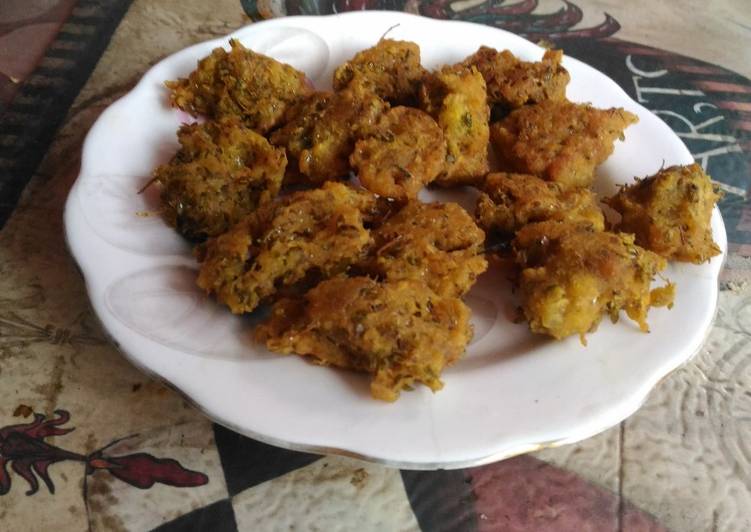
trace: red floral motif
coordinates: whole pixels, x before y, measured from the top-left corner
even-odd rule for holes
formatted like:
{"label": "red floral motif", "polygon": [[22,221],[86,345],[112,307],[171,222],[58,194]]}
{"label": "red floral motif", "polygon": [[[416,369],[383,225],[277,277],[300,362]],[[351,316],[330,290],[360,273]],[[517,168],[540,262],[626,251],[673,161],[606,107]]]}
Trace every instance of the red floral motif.
{"label": "red floral motif", "polygon": [[177,487],[193,487],[208,484],[208,477],[202,473],[186,469],[173,459],[160,459],[146,453],[139,453],[122,456],[109,456],[104,452],[120,439],[88,455],[83,455],[54,446],[43,440],[50,436],[60,436],[71,432],[74,428],[61,428],[70,418],[70,414],[64,410],[55,410],[56,417],[48,419],[42,414],[34,413],[34,421],[30,423],[13,425],[0,428],[0,495],[7,494],[11,487],[11,478],[7,469],[8,463],[14,472],[26,480],[30,488],[25,494],[31,495],[37,492],[39,487],[38,477],[43,481],[51,493],[55,493],[55,487],[48,473],[48,469],[51,464],[66,460],[78,461],[86,464],[86,475],[90,475],[99,470],[107,471],[117,478],[137,488],[148,489],[156,482]]}
{"label": "red floral motif", "polygon": [[[205,474],[184,469],[175,459],[158,459],[146,453],[135,453],[137,454],[102,459],[103,469],[107,469],[115,477],[133,486],[143,489],[150,489],[156,482],[177,487],[188,487],[204,485],[208,480]],[[98,460],[94,459],[89,462],[92,469],[98,464]]]}

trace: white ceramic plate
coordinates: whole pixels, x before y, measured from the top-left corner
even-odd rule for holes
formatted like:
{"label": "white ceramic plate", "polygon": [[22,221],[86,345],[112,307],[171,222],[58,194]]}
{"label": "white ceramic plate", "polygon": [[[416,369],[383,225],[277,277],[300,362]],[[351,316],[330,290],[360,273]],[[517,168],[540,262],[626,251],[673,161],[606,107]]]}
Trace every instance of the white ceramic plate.
{"label": "white ceramic plate", "polygon": [[[368,376],[315,366],[296,356],[276,356],[251,342],[253,319],[236,317],[201,295],[194,283],[196,267],[188,245],[157,216],[143,214],[157,210],[158,190],[137,194],[157,164],[167,161],[177,148],[175,131],[188,116],[168,107],[163,81],[187,75],[215,46],[228,46],[228,37],[188,47],[154,66],[131,92],[108,108],[93,126],[84,145],[81,173],[68,198],[65,215],[68,244],[84,275],[93,308],[116,344],[135,365],[175,386],[217,422],[262,441],[298,450],[347,454],[406,468],[454,468],[484,463],[547,446],[573,442],[607,429],[635,411],[655,384],[699,350],[715,314],[721,256],[704,265],[671,265],[665,274],[679,286],[674,308],[650,311],[651,334],[641,333],[627,318],[614,325],[606,319],[584,348],[576,337],[557,342],[531,335],[524,326],[509,321],[510,289],[501,271],[488,271],[468,297],[474,315],[475,337],[464,359],[444,373],[445,388],[435,395],[422,386],[390,405],[369,398]],[[389,38],[413,40],[420,45],[425,68],[459,61],[482,45],[508,49],[522,58],[534,61],[542,56],[541,48],[512,34],[485,26],[435,20],[394,12],[359,12],[325,17],[292,17],[254,24],[231,34],[246,46],[305,71],[318,88],[329,88],[334,68],[360,50],[373,45],[390,26]],[[602,107],[621,106],[639,115],[641,121],[627,130],[626,139],[598,172],[598,190],[607,193],[636,176],[651,175],[663,165],[693,162],[688,150],[664,123],[632,100],[609,78],[575,59],[564,58],[564,64],[571,74],[568,98]],[[726,250],[726,233],[719,213],[715,210],[712,221],[715,241]]]}

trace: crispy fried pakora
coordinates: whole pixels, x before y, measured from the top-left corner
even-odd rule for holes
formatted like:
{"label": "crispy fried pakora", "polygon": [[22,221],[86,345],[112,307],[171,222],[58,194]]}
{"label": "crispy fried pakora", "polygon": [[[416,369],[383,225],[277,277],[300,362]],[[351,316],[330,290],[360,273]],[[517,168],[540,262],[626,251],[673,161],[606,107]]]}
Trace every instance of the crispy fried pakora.
{"label": "crispy fried pakora", "polygon": [[299,192],[267,205],[250,215],[226,233],[207,242],[196,251],[201,265],[197,282],[200,287],[226,305],[235,313],[251,312],[261,303],[270,299],[280,291],[292,291],[301,286],[345,272],[351,265],[363,259],[372,241],[364,222],[376,207],[376,199],[371,193],[355,190],[343,184],[328,182],[322,188]]}
{"label": "crispy fried pakora", "polygon": [[713,208],[720,197],[713,186],[710,178],[698,163],[684,166],[674,166],[663,169],[655,175],[623,188],[613,197],[604,201],[622,215],[622,220],[617,227],[620,231],[634,234],[638,244],[668,259],[699,264],[720,253],[720,249],[712,239],[711,218]]}
{"label": "crispy fried pakora", "polygon": [[433,181],[444,168],[446,152],[446,143],[441,129],[429,115],[417,109],[405,107],[395,107],[382,116],[374,135],[358,141],[349,162],[357,171],[358,178],[364,187],[377,194],[402,201],[416,198],[418,193],[424,186]]}
{"label": "crispy fried pakora", "polygon": [[438,296],[423,284],[415,281],[404,281],[380,283],[366,277],[339,278],[324,281],[307,293],[303,299],[283,299],[274,305],[270,319],[256,329],[256,338],[273,351],[288,354],[295,353],[314,358],[317,363],[367,372],[373,375],[370,394],[377,399],[394,402],[401,392],[420,381],[435,392],[443,387],[440,376],[442,369],[460,358],[472,336],[469,308],[458,298]]}
{"label": "crispy fried pakora", "polygon": [[415,42],[381,39],[375,46],[359,52],[353,58],[336,69],[333,79],[333,86],[336,91],[356,85],[374,93],[383,99],[395,104],[408,104],[414,101],[424,72],[420,62],[420,48]]}
{"label": "crispy fried pakora", "polygon": [[545,181],[533,175],[505,173],[501,172],[488,174],[481,188],[483,192],[478,199],[476,213],[478,224],[487,232],[493,232],[505,235],[511,235],[529,223],[553,220],[573,222],[584,221],[591,223],[596,230],[604,230],[604,217],[594,193],[588,189],[575,189],[563,192],[557,184]]}
{"label": "crispy fried pakora", "polygon": [[292,175],[291,179],[316,184],[346,176],[350,169],[349,158],[354,150],[355,142],[375,131],[377,121],[388,108],[388,104],[373,94],[356,87],[333,93],[315,93],[288,111],[286,124],[271,135],[270,139],[273,144],[286,147],[288,158],[292,161],[297,161],[298,176]]}
{"label": "crispy fried pakora", "polygon": [[672,306],[675,286],[671,284],[650,290],[651,281],[655,275],[666,267],[665,259],[634,244],[633,235],[595,230],[589,223],[576,224],[554,221],[546,221],[525,226],[517,234],[514,244],[517,262],[522,269],[518,282],[522,301],[522,309],[532,331],[561,339],[578,333],[583,341],[586,333],[594,330],[605,313],[615,322],[621,309],[637,323],[642,331],[648,331],[646,318],[649,307]]}
{"label": "crispy fried pakora", "polygon": [[[601,109],[565,100],[569,74],[561,65],[562,51],[547,51],[539,62],[521,61],[510,52],[481,47],[464,61],[430,73],[422,69],[418,44],[384,38],[335,70],[332,92],[315,92],[303,73],[230,40],[231,50],[214,49],[187,78],[166,82],[172,105],[210,121],[182,126],[178,132],[180,149],[171,161],[155,170],[154,181],[160,184],[165,219],[188,239],[208,239],[194,250],[200,266],[196,284],[236,314],[251,313],[263,304],[274,303],[269,318],[255,330],[255,338],[274,352],[310,357],[315,363],[370,373],[372,397],[394,402],[402,391],[422,382],[434,392],[442,388],[441,371],[462,357],[473,334],[468,306],[461,300],[488,266],[485,234],[501,237],[497,245],[512,252],[522,312],[532,332],[560,339],[579,334],[582,344],[606,314],[615,323],[622,311],[646,333],[649,308],[673,305],[675,286],[668,281],[653,289],[650,284],[671,259],[700,264],[721,252],[711,238],[711,214],[719,195],[699,165],[669,167],[626,188],[605,202],[623,216],[616,232],[608,231],[596,196],[590,189],[597,167],[614,151],[614,144],[639,117],[621,108]],[[444,187],[470,185],[481,188],[474,219],[457,203],[421,203],[416,196],[430,182]],[[492,142],[504,172],[489,173],[488,144]],[[278,197],[284,183],[321,187]],[[334,181],[346,177],[354,169],[365,190]]]}
{"label": "crispy fried pakora", "polygon": [[538,104],[524,107],[516,110],[503,120],[491,125],[491,138],[501,162],[505,170],[531,174],[560,184],[562,188],[589,187],[593,182],[596,168],[613,152],[615,139],[623,139],[625,128],[639,120],[637,116],[621,108],[598,109],[586,104],[578,104],[566,101],[547,100]]}
{"label": "crispy fried pakora", "polygon": [[372,251],[360,267],[367,273],[391,281],[411,279],[425,283],[439,295],[455,297],[463,295],[468,292],[478,276],[486,270],[488,265],[483,253],[484,233],[474,222],[469,214],[456,203],[422,203],[418,201],[412,201],[373,232],[374,243]]}
{"label": "crispy fried pakora", "polygon": [[545,100],[564,100],[567,85],[570,80],[569,72],[560,64],[563,54],[561,50],[547,50],[540,62],[528,62],[520,60],[508,50],[499,51],[482,45],[474,54],[465,59],[462,64],[476,67],[485,80],[487,86],[488,102],[492,104],[499,104],[509,110],[521,107],[525,105],[539,103]]}
{"label": "crispy fried pakora", "polygon": [[268,138],[273,144],[284,148],[291,163],[288,167],[285,182],[303,182],[307,179],[300,171],[300,156],[303,151],[312,149],[314,143],[313,136],[315,124],[321,120],[324,112],[330,104],[332,96],[331,92],[315,92],[289,108],[285,114],[282,127],[273,132]]}
{"label": "crispy fried pakora", "polygon": [[420,91],[420,101],[422,109],[432,115],[443,130],[447,145],[446,166],[444,172],[438,176],[435,183],[444,186],[452,186],[474,184],[488,172],[489,112],[484,78],[474,67],[469,68],[454,65],[425,76]]}
{"label": "crispy fried pakora", "polygon": [[245,127],[236,118],[198,124],[183,125],[177,133],[181,148],[169,163],[158,167],[155,172],[155,180],[162,185],[161,198],[163,205],[163,213],[168,223],[189,239],[200,239],[221,234],[259,206],[274,199],[279,191],[287,162],[284,150],[272,146],[264,137]]}
{"label": "crispy fried pakora", "polygon": [[165,82],[170,91],[170,101],[172,105],[194,115],[204,115],[215,118],[230,116],[240,117],[248,127],[265,134],[278,124],[289,106],[311,92],[312,88],[303,73],[286,64],[247,49],[238,40],[230,39],[230,52],[220,48],[214,49],[210,55],[199,61],[197,69],[186,78]]}

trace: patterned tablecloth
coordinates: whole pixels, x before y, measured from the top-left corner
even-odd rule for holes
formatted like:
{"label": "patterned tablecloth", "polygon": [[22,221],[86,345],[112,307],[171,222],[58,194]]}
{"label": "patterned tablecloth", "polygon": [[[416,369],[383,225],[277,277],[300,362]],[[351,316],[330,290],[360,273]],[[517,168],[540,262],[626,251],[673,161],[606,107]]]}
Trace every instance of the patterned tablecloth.
{"label": "patterned tablecloth", "polygon": [[[751,530],[751,207],[747,198],[751,175],[751,60],[751,8],[746,0],[655,2],[484,0],[217,0],[1,0],[0,11],[0,425],[0,530],[416,530],[435,531],[496,530],[681,530]],[[693,361],[663,381],[637,413],[611,430],[580,443],[461,471],[411,472],[333,456],[323,457],[276,449],[212,424],[177,394],[136,371],[109,345],[89,309],[82,280],[64,246],[62,219],[64,199],[79,170],[81,144],[89,127],[106,106],[131,88],[150,64],[185,46],[227,33],[260,18],[300,14],[324,14],[356,9],[403,10],[431,17],[468,20],[511,30],[533,40],[546,40],[603,71],[671,126],[726,194],[720,205],[728,231],[730,254],[722,276],[719,314],[706,345]]]}

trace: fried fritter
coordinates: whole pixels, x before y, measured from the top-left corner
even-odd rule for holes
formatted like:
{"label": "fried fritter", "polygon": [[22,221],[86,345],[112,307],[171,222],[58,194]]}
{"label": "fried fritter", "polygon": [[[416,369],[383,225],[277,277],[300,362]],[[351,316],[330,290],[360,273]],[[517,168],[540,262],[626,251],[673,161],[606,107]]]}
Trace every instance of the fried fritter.
{"label": "fried fritter", "polygon": [[286,64],[247,49],[238,40],[230,39],[230,52],[220,48],[214,49],[210,55],[199,61],[197,69],[186,78],[165,82],[170,91],[170,101],[172,105],[194,115],[204,115],[215,118],[230,116],[240,117],[248,127],[264,134],[277,125],[290,105],[313,91],[303,73]]}
{"label": "fried fritter", "polygon": [[420,98],[421,108],[433,116],[443,130],[447,144],[446,167],[444,173],[438,176],[435,183],[444,186],[455,186],[475,183],[488,172],[489,110],[484,79],[477,69],[458,66],[450,66],[425,77],[420,90]]}
{"label": "fried fritter", "polygon": [[333,93],[315,93],[289,111],[286,124],[271,135],[270,139],[273,144],[285,147],[290,161],[296,161],[300,176],[291,176],[295,179],[314,184],[319,184],[327,180],[340,178],[350,171],[349,158],[354,150],[355,142],[375,131],[377,121],[388,108],[388,104],[373,94],[356,87]]}
{"label": "fried fritter", "polygon": [[420,63],[420,48],[416,43],[407,41],[400,41],[388,39],[381,39],[375,46],[359,52],[349,61],[338,67],[334,73],[333,86],[335,90],[341,90],[349,86],[358,85],[374,93],[383,99],[395,104],[408,104],[414,102],[424,71]]}
{"label": "fried fritter", "polygon": [[478,276],[486,270],[488,265],[483,253],[484,233],[474,222],[469,214],[456,203],[422,203],[418,201],[412,201],[373,232],[374,244],[373,249],[361,267],[365,272],[390,281],[410,279],[425,283],[437,294],[449,297],[461,296],[468,292]]}
{"label": "fried fritter", "polygon": [[402,201],[416,198],[419,191],[427,184],[433,181],[444,168],[446,152],[446,143],[441,129],[429,115],[419,110],[406,107],[395,107],[382,116],[374,135],[358,141],[349,162],[357,171],[358,178],[364,187],[377,194]]}
{"label": "fried fritter", "polygon": [[288,158],[291,162],[287,168],[287,175],[285,179],[285,185],[289,182],[306,182],[306,177],[301,174],[299,160],[303,151],[308,151],[313,147],[314,141],[313,135],[315,126],[321,119],[324,112],[330,105],[332,93],[328,92],[315,92],[289,108],[285,114],[282,126],[270,135],[269,140],[275,145],[284,147]]}
{"label": "fried fritter", "polygon": [[484,78],[487,86],[488,102],[492,104],[499,104],[510,110],[529,104],[539,103],[545,100],[564,100],[567,85],[570,80],[569,72],[560,65],[563,54],[561,50],[547,50],[540,62],[521,61],[508,50],[499,51],[482,45],[475,53],[464,60],[463,65],[476,67]]}
{"label": "fried fritter", "polygon": [[201,265],[197,282],[200,287],[226,305],[235,313],[251,312],[261,303],[270,299],[280,291],[294,290],[300,286],[344,272],[354,263],[362,260],[371,243],[371,237],[363,222],[376,206],[376,199],[371,193],[355,190],[343,184],[330,182],[319,189],[298,192],[260,209],[246,218],[226,233],[209,241],[196,251]]}
{"label": "fried fritter", "polygon": [[622,220],[616,228],[621,231],[635,234],[636,243],[668,259],[699,264],[720,253],[720,249],[712,239],[711,218],[713,207],[720,198],[713,186],[710,178],[697,163],[691,165],[666,167],[656,174],[621,189],[617,195],[604,201],[622,215]]}
{"label": "fried fritter", "polygon": [[563,192],[558,185],[528,174],[492,173],[486,176],[485,182],[481,188],[483,192],[478,199],[476,213],[479,225],[487,232],[494,232],[506,235],[511,235],[529,223],[553,220],[573,222],[586,221],[591,223],[596,230],[604,230],[604,217],[594,193],[588,189],[575,189]]}
{"label": "fried fritter", "polygon": [[228,119],[183,125],[177,133],[181,148],[169,163],[155,169],[155,180],[162,185],[161,195],[164,216],[169,224],[189,239],[200,239],[221,234],[259,206],[274,199],[279,191],[287,162],[284,150],[273,146],[261,135],[243,126],[239,119]]}
{"label": "fried fritter", "polygon": [[340,277],[322,282],[307,293],[303,299],[283,299],[274,305],[270,319],[256,329],[256,338],[273,351],[288,354],[294,353],[313,357],[317,363],[367,372],[372,375],[371,393],[374,398],[395,402],[401,391],[421,382],[435,392],[443,387],[440,376],[442,369],[460,358],[472,336],[469,308],[458,298],[438,296],[423,284],[415,281],[404,281],[380,283],[366,277]]}
{"label": "fried fritter", "polygon": [[574,224],[555,221],[547,221],[525,226],[517,234],[514,244],[517,264],[523,268],[518,281],[522,302],[522,309],[532,331],[561,339],[578,333],[583,341],[586,333],[594,330],[605,313],[615,322],[621,309],[637,323],[642,331],[648,332],[646,318],[649,307],[671,306],[674,294],[674,285],[669,283],[663,287],[650,290],[651,281],[657,273],[666,267],[665,259],[634,244],[633,235],[595,230],[589,223]]}
{"label": "fried fritter", "polygon": [[563,188],[589,187],[595,178],[595,168],[613,152],[615,139],[623,139],[625,128],[639,120],[637,116],[621,108],[597,109],[589,105],[562,101],[546,100],[538,104],[524,107],[516,110],[503,120],[491,125],[491,138],[501,162],[505,170],[531,174],[559,184]]}

